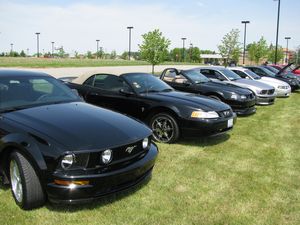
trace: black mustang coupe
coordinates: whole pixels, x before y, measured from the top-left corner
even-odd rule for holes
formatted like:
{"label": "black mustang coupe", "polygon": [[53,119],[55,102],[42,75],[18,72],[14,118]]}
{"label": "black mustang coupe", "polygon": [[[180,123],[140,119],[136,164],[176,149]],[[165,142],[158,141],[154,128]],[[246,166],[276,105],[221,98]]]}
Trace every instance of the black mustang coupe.
{"label": "black mustang coupe", "polygon": [[222,101],[231,106],[234,112],[240,115],[247,115],[255,113],[256,111],[255,105],[256,101],[255,96],[253,92],[247,89],[243,88],[230,84],[220,83],[214,82],[200,73],[199,71],[191,69],[192,70],[178,70],[174,68],[169,68],[164,70],[160,77],[164,81],[175,89],[181,91],[203,95],[208,96],[217,100]]}
{"label": "black mustang coupe", "polygon": [[158,152],[156,145],[151,142],[152,131],[142,123],[120,114],[84,103],[81,98],[61,82],[46,74],[21,71],[10,71],[0,70],[0,171],[1,179],[4,184],[10,184],[13,196],[17,204],[24,209],[30,209],[42,206],[47,199],[53,202],[74,203],[87,201],[129,188],[145,180],[149,180]]}
{"label": "black mustang coupe", "polygon": [[219,101],[210,98],[197,96],[192,94],[174,91],[171,87],[164,82],[150,74],[140,73],[131,73],[118,76],[109,74],[97,74],[82,76],[68,84],[71,88],[78,90],[79,94],[89,103],[111,109],[134,117],[147,123],[153,131],[153,136],[156,141],[168,143],[175,142],[181,134],[192,136],[209,135],[221,133],[230,130],[233,126],[236,116],[228,105]]}

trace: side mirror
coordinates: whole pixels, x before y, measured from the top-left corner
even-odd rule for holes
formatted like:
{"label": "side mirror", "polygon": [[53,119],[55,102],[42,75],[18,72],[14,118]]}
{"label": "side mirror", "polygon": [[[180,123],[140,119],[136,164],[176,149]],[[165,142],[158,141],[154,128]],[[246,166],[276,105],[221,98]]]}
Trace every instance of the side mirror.
{"label": "side mirror", "polygon": [[134,92],[128,90],[122,89],[119,90],[119,91],[121,94],[129,96],[130,95],[134,95]]}

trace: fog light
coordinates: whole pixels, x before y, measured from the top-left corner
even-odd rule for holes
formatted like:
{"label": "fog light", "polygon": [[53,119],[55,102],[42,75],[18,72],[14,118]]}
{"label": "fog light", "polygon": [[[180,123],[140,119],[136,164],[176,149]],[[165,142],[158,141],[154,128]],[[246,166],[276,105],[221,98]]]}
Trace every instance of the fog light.
{"label": "fog light", "polygon": [[78,181],[73,181],[59,180],[55,179],[54,182],[56,184],[66,186],[76,186],[85,185],[89,185],[89,181],[84,180]]}
{"label": "fog light", "polygon": [[71,167],[75,161],[75,155],[71,154],[67,154],[69,155],[65,155],[61,161],[61,167],[66,170],[71,168]]}
{"label": "fog light", "polygon": [[148,138],[144,138],[142,144],[143,149],[146,149],[149,145],[149,139]]}
{"label": "fog light", "polygon": [[108,149],[104,151],[103,151],[101,156],[102,160],[102,162],[105,164],[109,164],[107,163],[111,162],[112,158],[112,150]]}

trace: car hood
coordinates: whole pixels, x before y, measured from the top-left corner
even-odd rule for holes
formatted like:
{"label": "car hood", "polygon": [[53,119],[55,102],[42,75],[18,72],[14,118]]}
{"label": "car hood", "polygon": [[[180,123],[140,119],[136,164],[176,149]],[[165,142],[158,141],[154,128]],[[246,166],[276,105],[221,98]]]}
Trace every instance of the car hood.
{"label": "car hood", "polygon": [[288,86],[288,84],[286,82],[276,79],[269,77],[263,77],[258,81],[266,82],[271,83],[269,84],[284,86]]}
{"label": "car hood", "polygon": [[175,91],[171,91],[169,92],[165,92],[149,93],[145,95],[149,98],[150,98],[154,99],[175,105],[191,107],[199,109],[199,108],[205,111],[221,111],[231,109],[229,108],[231,107],[226,104],[216,100],[207,97],[183,92]]}
{"label": "car hood", "polygon": [[34,130],[36,134],[40,133],[53,139],[57,142],[72,150],[102,149],[109,148],[131,143],[151,135],[151,130],[141,123],[128,117],[115,112],[81,102],[75,102],[69,103],[35,107],[7,113],[4,116],[8,119],[12,120],[26,128],[28,133]]}
{"label": "car hood", "polygon": [[256,89],[261,89],[266,90],[273,89],[273,87],[269,85],[253,80],[243,79],[237,79],[239,80],[235,80],[234,83],[239,84],[242,86],[243,86],[253,89],[253,88]]}
{"label": "car hood", "polygon": [[230,92],[234,92],[234,93],[242,95],[246,95],[251,93],[250,91],[244,88],[242,88],[233,84],[229,83],[221,83],[212,81],[204,83],[198,84],[195,85],[204,86],[208,88],[213,88],[213,90],[219,89],[220,90],[223,92],[225,91]]}

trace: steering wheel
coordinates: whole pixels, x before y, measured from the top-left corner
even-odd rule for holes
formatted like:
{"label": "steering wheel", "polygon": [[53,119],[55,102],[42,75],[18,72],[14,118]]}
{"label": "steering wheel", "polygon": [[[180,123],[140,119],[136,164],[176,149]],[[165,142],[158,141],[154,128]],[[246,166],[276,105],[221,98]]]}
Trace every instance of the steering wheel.
{"label": "steering wheel", "polygon": [[40,101],[46,98],[51,96],[51,94],[45,94],[41,95],[40,97],[38,97],[36,101]]}

